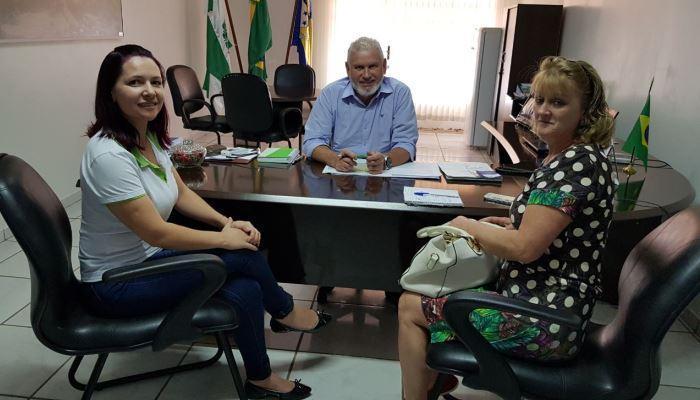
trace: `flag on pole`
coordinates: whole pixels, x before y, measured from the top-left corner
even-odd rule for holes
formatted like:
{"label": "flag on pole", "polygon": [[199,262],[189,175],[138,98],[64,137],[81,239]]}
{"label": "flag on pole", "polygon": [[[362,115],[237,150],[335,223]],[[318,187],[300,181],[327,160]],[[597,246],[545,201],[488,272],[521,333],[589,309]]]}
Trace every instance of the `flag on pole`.
{"label": "flag on pole", "polygon": [[249,73],[260,77],[265,81],[267,77],[265,63],[265,52],[271,48],[272,44],[272,35],[268,8],[266,0],[250,0],[250,20],[251,24],[250,31],[248,49],[248,61],[249,65],[248,70]]}
{"label": "flag on pole", "polygon": [[228,49],[232,47],[228,37],[228,32],[225,21],[219,7],[219,0],[208,0],[207,17],[207,34],[206,73],[204,81],[203,88],[209,96],[216,94],[221,93],[221,80],[223,76],[231,72],[228,57]]}
{"label": "flag on pole", "polygon": [[298,54],[299,64],[306,65],[311,65],[312,63],[313,26],[312,21],[312,13],[311,0],[301,0],[298,4],[298,6],[295,11],[295,15],[292,45],[296,46]]}
{"label": "flag on pole", "polygon": [[643,161],[646,171],[648,162],[648,152],[650,120],[650,96],[651,86],[644,107],[627,139],[622,148],[625,151],[632,154]]}

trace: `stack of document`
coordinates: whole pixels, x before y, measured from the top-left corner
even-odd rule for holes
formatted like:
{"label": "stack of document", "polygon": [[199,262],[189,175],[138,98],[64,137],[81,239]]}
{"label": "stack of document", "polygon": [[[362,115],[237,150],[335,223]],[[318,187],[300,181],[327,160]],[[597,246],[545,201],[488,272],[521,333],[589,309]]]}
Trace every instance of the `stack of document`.
{"label": "stack of document", "polygon": [[456,180],[477,183],[498,183],[502,182],[502,176],[492,169],[488,164],[481,162],[439,162],[439,167],[445,175],[448,180]]}
{"label": "stack of document", "polygon": [[258,159],[258,163],[290,164],[296,162],[300,157],[299,149],[294,148],[282,147],[280,148],[269,148],[265,150],[259,155]]}
{"label": "stack of document", "polygon": [[454,207],[463,207],[463,203],[459,194],[456,190],[437,189],[405,186],[404,189],[404,202],[409,205],[422,205],[431,206]]}
{"label": "stack of document", "polygon": [[237,147],[229,147],[229,148],[222,150],[221,154],[215,155],[208,155],[204,158],[208,161],[221,161],[242,164],[246,164],[250,162],[258,156],[258,150],[249,148]]}

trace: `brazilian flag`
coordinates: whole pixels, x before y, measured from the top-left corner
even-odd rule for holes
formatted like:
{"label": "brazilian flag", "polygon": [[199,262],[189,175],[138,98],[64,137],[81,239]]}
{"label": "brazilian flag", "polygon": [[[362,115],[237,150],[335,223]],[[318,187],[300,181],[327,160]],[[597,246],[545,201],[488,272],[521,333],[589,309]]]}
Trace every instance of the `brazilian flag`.
{"label": "brazilian flag", "polygon": [[650,123],[650,93],[649,93],[644,107],[640,115],[628,137],[622,148],[625,151],[632,154],[643,161],[646,171],[648,162],[649,125]]}
{"label": "brazilian flag", "polygon": [[265,81],[267,77],[265,63],[265,52],[271,48],[272,44],[272,35],[268,8],[266,0],[250,0],[250,20],[251,24],[250,31],[248,49],[248,73],[261,77]]}

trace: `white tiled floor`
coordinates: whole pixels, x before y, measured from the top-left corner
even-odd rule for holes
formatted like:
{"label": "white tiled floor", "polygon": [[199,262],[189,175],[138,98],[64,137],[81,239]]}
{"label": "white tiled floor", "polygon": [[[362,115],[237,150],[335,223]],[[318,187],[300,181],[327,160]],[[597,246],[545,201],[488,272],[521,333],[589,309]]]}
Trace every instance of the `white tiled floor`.
{"label": "white tiled floor", "polygon": [[[301,378],[314,389],[314,399],[400,399],[400,370],[396,357],[396,339],[397,325],[395,308],[386,304],[382,292],[336,288],[331,294],[326,309],[338,319],[326,329],[315,335],[266,333],[273,370],[288,378]],[[30,284],[27,261],[16,242],[9,240],[0,243],[0,399],[79,399],[81,394],[68,384],[67,373],[72,357],[56,353],[41,345],[31,330],[29,316]],[[233,399],[235,391],[224,360],[209,368],[105,390],[94,395],[93,399]],[[700,342],[679,322],[675,322],[662,344],[662,385],[654,398],[666,400],[700,399]],[[198,344],[191,346],[174,346],[159,354],[146,350],[109,356],[104,374],[105,378],[202,359],[215,353],[211,347]],[[430,134],[421,134],[418,152],[421,158],[480,160],[478,152],[470,150],[444,152],[442,146],[462,138]],[[315,307],[314,300],[317,288],[313,286],[284,285],[294,295],[296,306]],[[74,233],[73,264],[77,266],[77,236],[80,214],[80,203],[67,207]],[[601,323],[608,323],[617,312],[614,306],[598,302],[594,311],[593,321]],[[498,399],[494,395],[461,387],[454,393],[457,398],[486,400]],[[84,379],[95,358],[88,357],[78,372],[79,379]],[[209,142],[215,141],[215,136],[205,136]],[[234,350],[240,368],[241,356]]]}

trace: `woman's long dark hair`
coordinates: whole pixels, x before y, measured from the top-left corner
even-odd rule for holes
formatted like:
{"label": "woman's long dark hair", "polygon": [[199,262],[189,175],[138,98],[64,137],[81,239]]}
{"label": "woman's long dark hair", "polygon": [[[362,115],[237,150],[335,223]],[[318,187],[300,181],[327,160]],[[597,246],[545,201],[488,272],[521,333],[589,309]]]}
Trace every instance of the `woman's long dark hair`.
{"label": "woman's long dark hair", "polygon": [[[165,82],[163,67],[150,51],[138,45],[130,44],[117,47],[105,56],[98,74],[95,99],[95,122],[90,125],[86,133],[90,138],[102,129],[101,135],[115,140],[130,152],[135,147],[141,148],[138,143],[139,134],[135,127],[130,124],[123,114],[117,103],[112,99],[112,90],[118,78],[122,72],[123,64],[130,58],[136,56],[151,58],[159,68],[162,81]],[[171,143],[168,133],[168,116],[164,104],[154,120],[148,122],[147,129],[155,134],[162,148],[167,148]]]}

